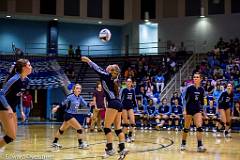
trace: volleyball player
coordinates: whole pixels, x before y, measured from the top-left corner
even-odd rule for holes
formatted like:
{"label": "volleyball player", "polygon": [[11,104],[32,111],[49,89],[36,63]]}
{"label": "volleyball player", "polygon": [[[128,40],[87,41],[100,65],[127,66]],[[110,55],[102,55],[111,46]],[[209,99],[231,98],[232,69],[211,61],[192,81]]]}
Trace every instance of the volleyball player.
{"label": "volleyball player", "polygon": [[[232,84],[229,83],[228,82],[226,91],[223,92],[220,97],[218,101],[219,109],[221,120],[221,122],[220,122],[224,129],[224,137],[230,138],[231,136],[229,132],[230,132],[231,113],[231,109],[233,105],[233,88]],[[217,130],[219,131],[219,127]]]}
{"label": "volleyball player", "polygon": [[81,109],[83,107],[87,107],[88,105],[86,101],[80,95],[82,88],[83,87],[79,84],[75,84],[73,88],[73,93],[67,96],[60,106],[59,105],[53,108],[52,111],[55,112],[57,111],[59,107],[66,107],[64,117],[64,121],[63,123],[55,135],[54,141],[53,141],[51,146],[54,147],[60,148],[62,147],[58,142],[60,135],[62,135],[69,127],[73,127],[77,132],[78,141],[79,145],[78,148],[80,149],[84,149],[88,148],[89,145],[85,142],[83,140],[83,129],[81,125],[76,118],[76,115],[79,114],[79,109]]}
{"label": "volleyball player", "polygon": [[[122,127],[123,125],[123,131],[125,135],[126,142],[133,142],[134,140],[133,134],[134,134],[135,127],[135,123],[134,108],[137,108],[137,104],[136,100],[135,91],[133,87],[132,80],[133,79],[129,78],[126,80],[127,88],[124,88],[121,92],[121,99],[123,106],[122,116],[123,122]],[[129,126],[130,128],[129,134],[128,132],[127,134]],[[130,125],[129,123],[130,121]]]}
{"label": "volleyball player", "polygon": [[122,104],[119,98],[119,90],[118,77],[120,74],[120,70],[119,66],[115,64],[113,65],[109,65],[106,69],[106,70],[103,69],[93,62],[87,57],[84,56],[80,59],[84,62],[85,62],[100,75],[102,85],[108,102],[108,106],[106,110],[104,124],[104,132],[106,136],[107,142],[105,150],[105,153],[103,157],[104,158],[111,156],[115,154],[115,152],[113,148],[113,136],[111,132],[111,125],[114,123],[115,132],[119,139],[119,150],[120,158],[118,159],[123,159],[129,151],[125,148],[125,142],[124,144],[125,139],[124,134],[122,131],[121,126]]}
{"label": "volleyball player", "polygon": [[201,84],[201,76],[198,72],[194,74],[193,80],[194,84],[189,86],[186,90],[185,101],[186,99],[186,105],[184,109],[184,117],[185,121],[182,136],[181,151],[186,150],[186,142],[187,136],[192,119],[194,120],[194,124],[196,125],[197,129],[197,140],[198,144],[197,151],[200,152],[205,152],[206,150],[207,149],[203,146],[202,139],[202,131],[203,133],[202,124],[203,119],[202,115],[204,102],[204,89],[200,86]]}
{"label": "volleyball player", "polygon": [[[0,91],[0,120],[3,126],[6,135],[2,138],[0,140],[0,148],[11,142],[16,139],[17,125],[16,107],[18,103],[19,104],[20,100],[20,96],[24,93],[21,92],[26,89],[27,84],[28,80],[27,76],[32,73],[32,67],[28,59],[20,59],[18,60],[17,60],[6,83]],[[22,115],[24,118],[24,114],[22,111]],[[10,76],[13,75],[12,77]]]}

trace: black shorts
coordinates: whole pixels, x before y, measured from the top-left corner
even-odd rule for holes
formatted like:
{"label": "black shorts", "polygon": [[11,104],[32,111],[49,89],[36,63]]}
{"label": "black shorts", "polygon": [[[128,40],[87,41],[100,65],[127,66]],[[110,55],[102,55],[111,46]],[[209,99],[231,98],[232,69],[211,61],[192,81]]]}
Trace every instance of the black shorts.
{"label": "black shorts", "polygon": [[118,110],[118,112],[122,112],[123,107],[121,101],[119,99],[115,99],[113,100],[109,100],[108,103],[108,107],[106,108],[110,108]]}
{"label": "black shorts", "polygon": [[190,115],[193,116],[198,113],[202,113],[203,111],[203,110],[197,107],[198,108],[194,108],[186,107],[186,115]]}
{"label": "black shorts", "polygon": [[75,118],[75,114],[65,113],[64,116],[64,120],[65,122],[71,120],[69,119]]}
{"label": "black shorts", "polygon": [[230,109],[230,106],[219,105],[218,109],[224,109],[225,110]]}
{"label": "black shorts", "polygon": [[129,106],[123,106],[123,110],[127,110],[127,111],[134,108],[135,107]]}

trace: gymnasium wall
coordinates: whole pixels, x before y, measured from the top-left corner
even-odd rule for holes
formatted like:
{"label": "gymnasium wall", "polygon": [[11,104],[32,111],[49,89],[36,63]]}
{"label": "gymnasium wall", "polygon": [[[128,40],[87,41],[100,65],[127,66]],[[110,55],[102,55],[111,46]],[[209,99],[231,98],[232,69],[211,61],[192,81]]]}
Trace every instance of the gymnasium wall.
{"label": "gymnasium wall", "polygon": [[[76,45],[80,45],[83,51],[83,54],[99,55],[104,54],[115,54],[120,53],[122,39],[122,27],[112,26],[97,25],[85,24],[63,23],[59,23],[58,27],[59,31],[58,44],[59,54],[67,54],[67,49],[70,44]],[[28,21],[8,19],[0,19],[1,23],[0,28],[0,53],[12,53],[12,42],[14,42],[17,48],[21,48],[25,52],[32,54],[46,54],[47,32],[47,22],[33,21]],[[99,40],[98,37],[99,31],[104,28],[108,28],[112,33],[112,38],[109,42],[105,43]]]}

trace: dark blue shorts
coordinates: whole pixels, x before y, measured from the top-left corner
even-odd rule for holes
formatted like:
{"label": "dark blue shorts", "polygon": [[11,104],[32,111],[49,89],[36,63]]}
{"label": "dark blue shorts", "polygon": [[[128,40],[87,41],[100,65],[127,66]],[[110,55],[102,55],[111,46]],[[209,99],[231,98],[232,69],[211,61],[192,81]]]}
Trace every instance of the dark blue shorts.
{"label": "dark blue shorts", "polygon": [[129,111],[127,110],[134,109],[134,107],[132,106],[123,106],[123,109]]}
{"label": "dark blue shorts", "polygon": [[189,115],[193,116],[197,113],[201,113],[204,111],[200,108],[198,107],[192,108],[194,107],[186,107],[186,115]]}
{"label": "dark blue shorts", "polygon": [[77,116],[75,114],[65,113],[64,116],[64,121],[68,121],[73,118],[77,119],[76,118],[75,116]]}
{"label": "dark blue shorts", "polygon": [[218,110],[219,109],[224,109],[225,110],[230,109],[230,106],[222,105],[219,104]]}
{"label": "dark blue shorts", "polygon": [[115,99],[113,100],[109,100],[108,103],[108,107],[106,108],[110,108],[118,110],[118,112],[122,112],[123,107],[121,101],[119,99]]}

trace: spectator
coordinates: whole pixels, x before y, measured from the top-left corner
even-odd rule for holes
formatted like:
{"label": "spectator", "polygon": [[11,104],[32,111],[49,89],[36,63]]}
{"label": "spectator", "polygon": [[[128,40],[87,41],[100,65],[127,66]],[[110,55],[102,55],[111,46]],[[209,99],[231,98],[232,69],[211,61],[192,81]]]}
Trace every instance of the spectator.
{"label": "spectator", "polygon": [[178,101],[178,104],[181,105],[182,105],[182,100],[180,96],[179,96],[177,91],[175,91],[172,96],[171,99],[171,106],[175,104],[175,99],[179,100]]}
{"label": "spectator", "polygon": [[162,92],[164,88],[164,83],[165,79],[161,72],[159,72],[154,78],[156,79],[154,79],[156,84],[156,88],[157,92]]}
{"label": "spectator", "polygon": [[93,102],[94,106],[93,111],[93,116],[91,124],[90,131],[93,132],[94,130],[95,124],[97,121],[97,128],[98,132],[102,132],[102,120],[104,120],[106,108],[106,97],[104,92],[102,88],[101,82],[97,82],[96,84],[96,88],[93,93]]}
{"label": "spectator", "polygon": [[78,44],[76,51],[75,49],[76,58],[81,58],[82,54],[81,50],[79,45]]}
{"label": "spectator", "polygon": [[27,89],[26,91],[23,95],[22,98],[23,104],[23,108],[26,120],[25,118],[25,122],[28,122],[29,121],[29,117],[30,111],[33,107],[32,97],[29,91]]}
{"label": "spectator", "polygon": [[155,118],[156,118],[156,122],[157,124],[156,129],[158,130],[162,127],[163,127],[165,123],[169,118],[171,112],[171,108],[170,107],[167,103],[167,99],[165,98],[163,98],[162,100],[162,104],[163,105],[159,106],[157,114]]}
{"label": "spectator", "polygon": [[68,52],[68,56],[72,58],[74,57],[74,54],[73,45],[69,45]]}
{"label": "spectator", "polygon": [[169,121],[169,126],[173,125],[172,124],[172,121],[174,121],[175,125],[175,129],[177,132],[180,128],[179,124],[181,119],[182,117],[183,119],[183,109],[181,105],[179,105],[178,100],[179,99],[175,99],[174,101],[174,105],[171,106],[171,113]]}

